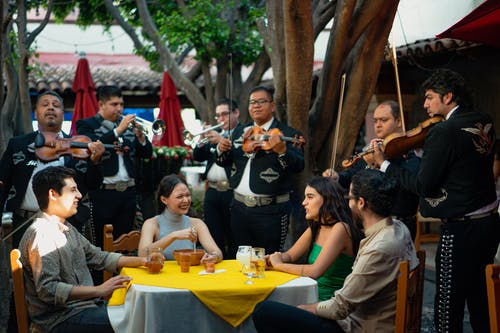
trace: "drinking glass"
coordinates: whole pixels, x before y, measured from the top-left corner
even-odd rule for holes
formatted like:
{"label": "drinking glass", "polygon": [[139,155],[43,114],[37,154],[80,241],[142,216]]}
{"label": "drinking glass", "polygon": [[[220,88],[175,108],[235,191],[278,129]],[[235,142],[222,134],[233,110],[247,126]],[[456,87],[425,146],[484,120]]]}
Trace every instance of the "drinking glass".
{"label": "drinking glass", "polygon": [[255,265],[256,269],[256,274],[252,277],[259,278],[264,278],[265,266],[265,249],[263,248],[257,247],[253,247],[252,249],[251,262]]}
{"label": "drinking glass", "polygon": [[250,264],[251,258],[252,247],[247,245],[240,245],[238,248],[237,254],[236,255],[236,259],[240,262],[242,266]]}
{"label": "drinking glass", "polygon": [[147,251],[147,264],[148,272],[154,274],[160,273],[161,270],[163,266],[163,260],[162,249],[158,247],[154,247],[152,248],[148,248]]}
{"label": "drinking glass", "polygon": [[255,283],[250,279],[255,276],[256,272],[256,266],[254,263],[250,262],[248,264],[244,264],[242,268],[242,270],[243,274],[247,276],[247,280],[244,283],[249,285]]}

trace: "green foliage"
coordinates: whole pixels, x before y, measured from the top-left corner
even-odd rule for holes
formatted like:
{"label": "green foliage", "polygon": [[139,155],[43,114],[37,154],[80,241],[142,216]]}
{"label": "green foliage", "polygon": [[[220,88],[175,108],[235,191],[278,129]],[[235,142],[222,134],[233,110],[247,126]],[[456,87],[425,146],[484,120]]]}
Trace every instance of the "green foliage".
{"label": "green foliage", "polygon": [[255,61],[263,43],[255,23],[255,19],[264,15],[264,8],[259,8],[256,1],[240,1],[238,7],[234,0],[218,1],[202,0],[187,1],[186,8],[173,10],[169,16],[158,10],[154,15],[160,33],[168,43],[170,49],[174,52],[178,52],[187,47],[191,46],[196,49],[197,57],[201,59],[220,59],[231,53],[235,62],[249,64]]}

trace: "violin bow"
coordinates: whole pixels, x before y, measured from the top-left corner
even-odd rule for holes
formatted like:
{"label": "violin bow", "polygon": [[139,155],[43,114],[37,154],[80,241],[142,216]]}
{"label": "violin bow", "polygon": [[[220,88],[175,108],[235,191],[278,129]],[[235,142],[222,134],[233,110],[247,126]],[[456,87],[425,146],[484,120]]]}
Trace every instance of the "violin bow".
{"label": "violin bow", "polygon": [[[405,122],[403,108],[402,98],[400,85],[398,69],[397,58],[395,44],[395,43],[393,39],[392,47],[389,46],[390,48],[389,52],[394,69],[395,75],[396,84],[398,100],[400,115],[403,133],[406,133]],[[393,38],[394,39],[394,35]]]}
{"label": "violin bow", "polygon": [[336,127],[334,139],[332,151],[332,155],[330,164],[331,174],[333,175],[336,159],[338,140],[340,124],[341,116],[342,112],[343,102],[345,87],[346,77],[346,73],[344,73],[341,78],[341,85],[339,101],[337,119],[336,123]]}

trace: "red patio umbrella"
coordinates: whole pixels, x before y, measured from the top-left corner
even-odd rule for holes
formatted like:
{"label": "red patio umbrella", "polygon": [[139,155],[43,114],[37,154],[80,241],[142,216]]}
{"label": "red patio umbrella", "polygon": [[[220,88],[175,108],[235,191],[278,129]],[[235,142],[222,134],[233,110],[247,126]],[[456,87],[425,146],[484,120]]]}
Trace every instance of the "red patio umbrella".
{"label": "red patio umbrella", "polygon": [[177,93],[176,87],[169,74],[165,71],[163,74],[163,80],[160,95],[160,101],[159,105],[160,111],[158,115],[158,119],[162,119],[166,123],[166,128],[161,138],[153,139],[153,144],[157,146],[184,146],[183,135],[182,135],[184,128],[180,113],[181,108]]}
{"label": "red patio umbrella", "polygon": [[486,0],[469,14],[442,33],[435,36],[438,38],[453,38],[468,41],[476,42],[500,48],[500,1],[496,0]]}
{"label": "red patio umbrella", "polygon": [[72,89],[76,94],[73,113],[72,117],[71,134],[75,134],[75,126],[77,120],[94,116],[99,108],[95,94],[95,86],[93,82],[89,67],[89,64],[83,53],[78,61],[78,63],[73,82]]}

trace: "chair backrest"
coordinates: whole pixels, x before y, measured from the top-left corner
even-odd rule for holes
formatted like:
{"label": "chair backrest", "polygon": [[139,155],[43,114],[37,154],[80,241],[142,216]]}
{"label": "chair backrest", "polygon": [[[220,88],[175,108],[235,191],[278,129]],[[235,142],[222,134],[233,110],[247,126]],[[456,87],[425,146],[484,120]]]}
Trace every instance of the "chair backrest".
{"label": "chair backrest", "polygon": [[[110,224],[106,224],[104,227],[104,233],[103,250],[110,252],[118,252],[126,254],[131,254],[137,250],[139,244],[141,232],[136,230],[131,231],[128,233],[120,235],[115,241],[113,235],[113,226]],[[105,281],[112,277],[112,273],[104,271],[103,276],[103,280]]]}
{"label": "chair backrest", "polygon": [[25,297],[25,292],[23,270],[23,266],[20,260],[21,254],[18,249],[13,249],[10,253],[10,258],[13,283],[14,298],[15,302],[16,315],[18,330],[19,333],[28,333],[29,329],[28,330],[29,324],[28,315]]}
{"label": "chair backrest", "polygon": [[395,333],[418,333],[421,329],[422,303],[423,297],[423,290],[425,266],[425,251],[421,250],[417,251],[419,262],[418,266],[410,272],[409,266],[409,262],[405,261],[400,264],[400,276],[398,277],[397,290],[396,310]]}
{"label": "chair backrest", "polygon": [[500,272],[500,265],[492,264],[487,265],[485,270],[486,276],[487,293],[489,310],[490,326],[490,332],[495,333],[499,333],[500,331],[499,318],[500,320],[500,280],[499,276]]}

